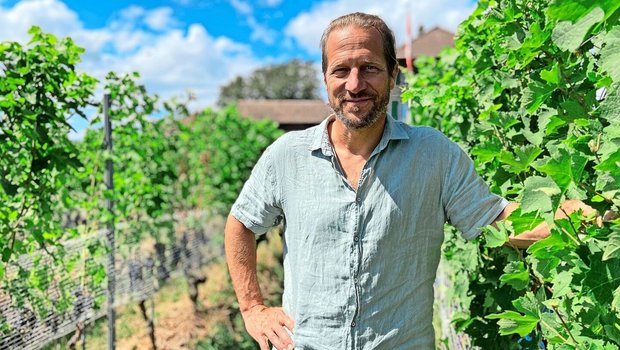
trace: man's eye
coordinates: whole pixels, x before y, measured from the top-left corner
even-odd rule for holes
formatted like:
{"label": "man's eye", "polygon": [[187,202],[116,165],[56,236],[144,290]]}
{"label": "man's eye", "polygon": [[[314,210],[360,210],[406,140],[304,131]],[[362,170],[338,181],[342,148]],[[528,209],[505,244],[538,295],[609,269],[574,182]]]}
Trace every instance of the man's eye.
{"label": "man's eye", "polygon": [[373,66],[365,66],[364,69],[366,72],[375,73],[373,72],[377,72],[380,70],[377,67]]}

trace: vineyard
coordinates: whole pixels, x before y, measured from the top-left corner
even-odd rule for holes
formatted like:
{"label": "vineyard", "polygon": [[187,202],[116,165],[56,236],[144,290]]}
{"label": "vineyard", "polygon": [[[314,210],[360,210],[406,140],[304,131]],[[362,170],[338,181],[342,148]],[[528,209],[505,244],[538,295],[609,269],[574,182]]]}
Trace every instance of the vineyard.
{"label": "vineyard", "polygon": [[[474,13],[458,28],[456,48],[444,51],[439,58],[418,58],[402,97],[410,106],[412,124],[433,126],[449,136],[471,155],[479,172],[494,192],[521,204],[505,224],[488,228],[475,242],[466,242],[447,225],[438,291],[443,305],[439,318],[452,332],[438,332],[438,348],[453,349],[457,340],[464,348],[497,349],[618,349],[620,345],[620,113],[620,3],[616,0],[480,0]],[[197,287],[208,279],[200,268],[221,257],[221,229],[209,225],[226,214],[262,151],[281,134],[274,122],[253,120],[239,115],[234,107],[190,113],[187,106],[190,98],[162,102],[139,83],[139,73],[124,75],[110,72],[103,82],[75,69],[83,52],[70,38],[59,39],[33,26],[27,46],[12,41],[0,44],[0,349],[38,349],[68,334],[74,346],[84,341],[85,327],[119,305],[137,303],[150,332],[154,333],[153,295],[174,276],[183,276],[197,309]],[[203,345],[208,349],[252,349],[253,345],[231,313],[232,336],[223,331]],[[544,222],[551,227],[551,236],[521,250],[508,244],[508,237],[531,229]],[[579,200],[595,209],[596,213],[577,212],[556,216],[565,200]],[[80,142],[69,140],[72,118],[85,118],[89,123]],[[278,284],[282,277],[270,264],[265,278]],[[233,291],[227,290],[224,299],[234,305]]]}
{"label": "vineyard", "polygon": [[[452,272],[453,289],[448,298],[458,311],[452,321],[456,329],[469,335],[472,345],[485,349],[617,349],[620,344],[620,221],[616,219],[620,200],[620,2],[567,0],[545,1],[513,0],[509,1],[480,1],[476,10],[459,28],[456,50],[445,51],[439,59],[418,60],[417,74],[408,78],[409,86],[402,98],[410,102],[413,123],[434,126],[459,143],[474,159],[479,173],[487,180],[493,191],[522,205],[509,218],[510,223],[495,229],[489,227],[477,245],[463,242],[450,230],[444,245],[444,260]],[[533,228],[544,221],[552,227],[550,237],[522,250],[507,246],[507,237]],[[562,219],[553,217],[563,201],[576,198],[595,208],[600,216],[575,212]]]}
{"label": "vineyard", "polygon": [[[234,108],[189,115],[185,102],[169,101],[161,104],[138,83],[139,74],[127,75],[109,73],[103,83],[74,69],[83,51],[68,38],[61,40],[34,27],[30,31],[32,38],[27,47],[11,41],[0,44],[0,61],[3,65],[0,83],[0,204],[0,237],[2,290],[0,297],[1,348],[38,348],[64,332],[78,329],[104,312],[105,304],[121,305],[131,299],[142,304],[151,297],[158,284],[162,284],[175,268],[183,271],[190,288],[205,279],[197,270],[205,261],[221,255],[216,232],[206,232],[204,227],[212,219],[225,214],[263,149],[281,134],[274,122],[258,122],[239,116]],[[69,141],[70,118],[85,118],[87,113],[95,113],[81,142]],[[111,135],[104,139],[104,114],[109,120]],[[101,102],[94,92],[102,88],[107,98]]]}

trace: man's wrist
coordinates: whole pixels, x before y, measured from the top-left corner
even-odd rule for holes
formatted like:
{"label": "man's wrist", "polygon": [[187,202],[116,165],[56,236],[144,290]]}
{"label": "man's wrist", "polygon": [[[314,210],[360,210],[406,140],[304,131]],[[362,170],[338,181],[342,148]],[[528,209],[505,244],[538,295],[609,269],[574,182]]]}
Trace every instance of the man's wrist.
{"label": "man's wrist", "polygon": [[240,307],[240,312],[243,314],[255,311],[261,311],[268,308],[263,302],[258,302],[250,304],[248,306]]}

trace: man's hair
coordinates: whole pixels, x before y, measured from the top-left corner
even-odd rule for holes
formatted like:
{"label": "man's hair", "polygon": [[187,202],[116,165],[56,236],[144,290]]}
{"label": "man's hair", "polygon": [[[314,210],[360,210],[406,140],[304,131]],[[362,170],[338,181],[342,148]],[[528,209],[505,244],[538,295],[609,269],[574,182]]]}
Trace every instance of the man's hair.
{"label": "man's hair", "polygon": [[326,43],[328,37],[332,31],[348,27],[356,27],[366,29],[374,28],[381,34],[384,55],[388,70],[388,74],[391,75],[397,63],[395,51],[395,39],[392,31],[380,17],[364,13],[357,12],[338,17],[332,21],[325,30],[322,36],[320,44],[322,53],[322,71],[325,74],[327,68]]}

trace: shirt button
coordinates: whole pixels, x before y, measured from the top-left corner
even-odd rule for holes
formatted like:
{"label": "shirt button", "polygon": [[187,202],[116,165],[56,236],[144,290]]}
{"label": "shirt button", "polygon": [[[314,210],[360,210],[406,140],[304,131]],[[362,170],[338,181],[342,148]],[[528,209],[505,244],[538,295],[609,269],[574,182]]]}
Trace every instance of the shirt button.
{"label": "shirt button", "polygon": [[354,283],[357,284],[358,284],[359,280],[358,282],[358,278],[354,278]]}
{"label": "shirt button", "polygon": [[362,201],[361,197],[359,197],[356,199],[357,203],[361,203]]}
{"label": "shirt button", "polygon": [[352,321],[351,326],[351,327],[355,327],[356,326],[356,322],[354,321]]}
{"label": "shirt button", "polygon": [[359,241],[359,238],[356,234],[354,237],[354,241],[357,242]]}

